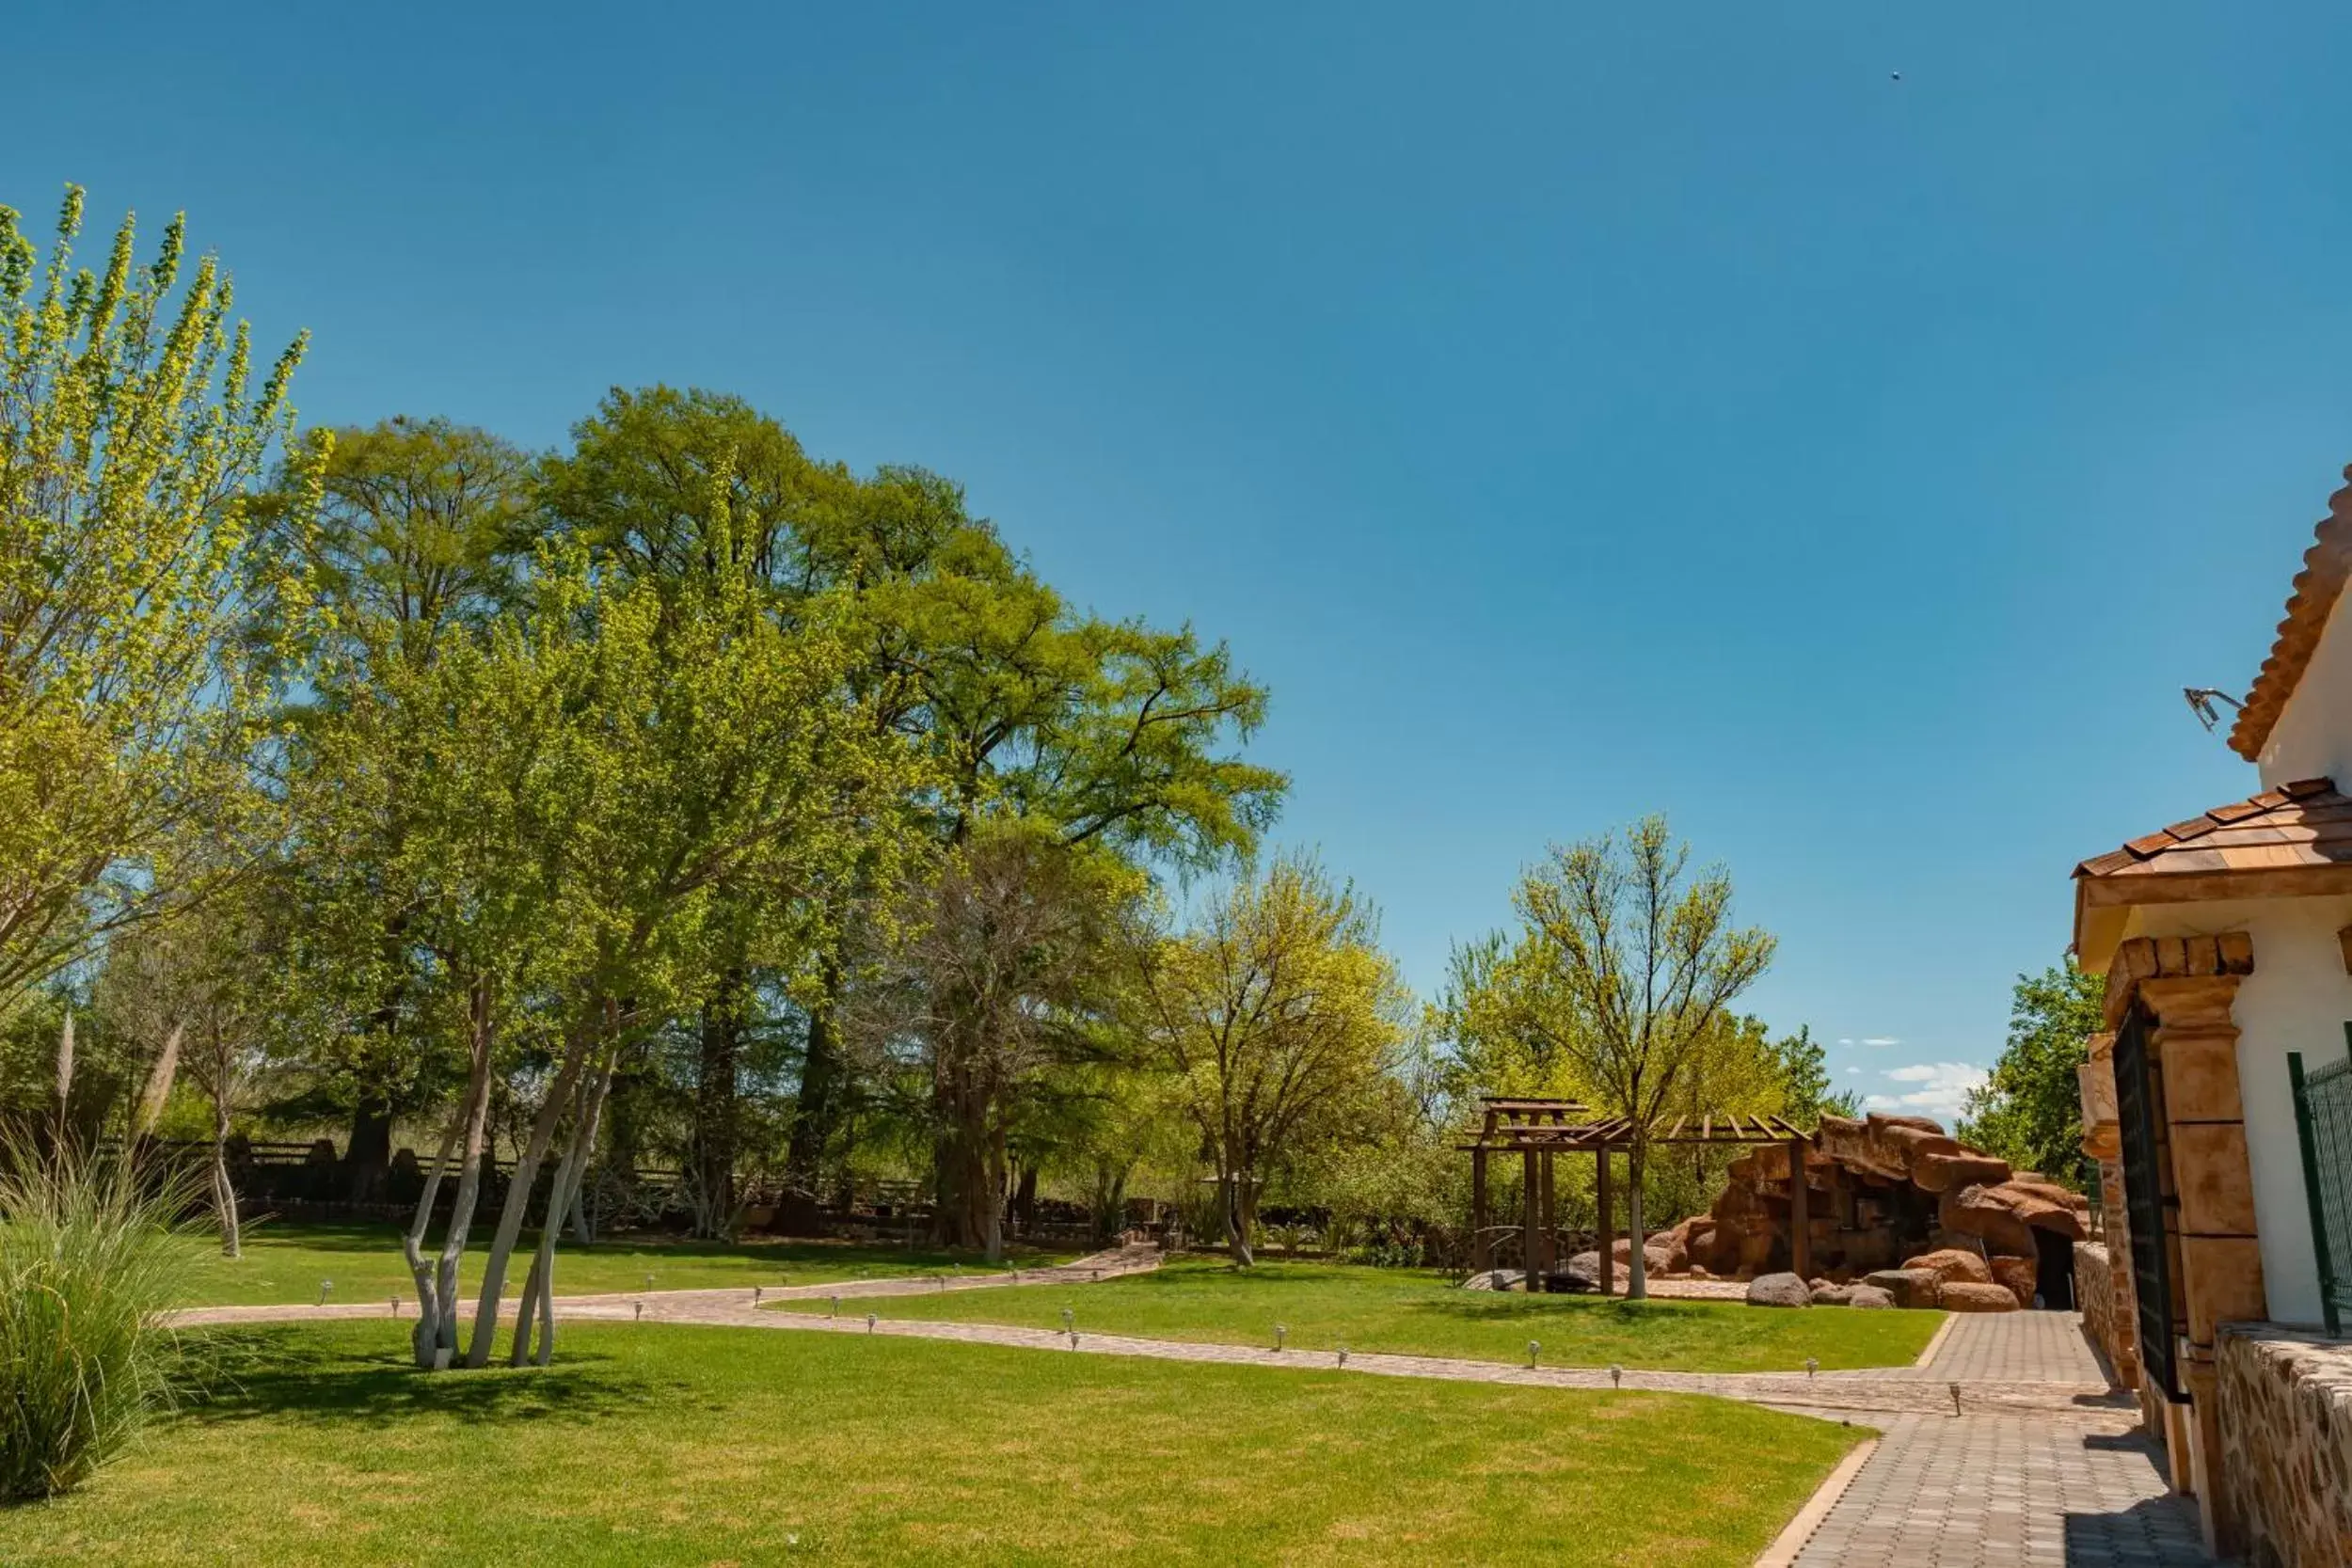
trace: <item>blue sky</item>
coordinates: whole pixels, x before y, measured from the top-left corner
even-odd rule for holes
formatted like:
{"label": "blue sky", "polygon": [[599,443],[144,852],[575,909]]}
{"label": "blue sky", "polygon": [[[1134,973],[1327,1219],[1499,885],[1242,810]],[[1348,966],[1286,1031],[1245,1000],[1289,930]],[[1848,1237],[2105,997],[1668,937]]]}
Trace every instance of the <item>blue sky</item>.
{"label": "blue sky", "polygon": [[264,334],[315,333],[297,398],[320,420],[437,412],[548,445],[611,385],[664,380],[743,393],[830,457],[919,462],[955,477],[1051,579],[1101,611],[1197,623],[1274,689],[1261,755],[1296,778],[1283,828],[1374,895],[1411,979],[1434,988],[1451,942],[1501,921],[1514,872],[1544,847],[1662,809],[1783,943],[1754,1009],[1828,1039],[1842,1084],[1940,1110],[2001,1045],[2010,977],[2063,949],[2074,861],[2256,785],[2181,704],[2185,683],[2244,689],[2352,438],[2352,113],[2340,86],[2352,18],[2341,6],[1761,7],[1708,2],[1675,7],[762,7],[44,8],[11,21],[0,199],[43,220],[67,179],[89,186],[96,217],[186,208]]}

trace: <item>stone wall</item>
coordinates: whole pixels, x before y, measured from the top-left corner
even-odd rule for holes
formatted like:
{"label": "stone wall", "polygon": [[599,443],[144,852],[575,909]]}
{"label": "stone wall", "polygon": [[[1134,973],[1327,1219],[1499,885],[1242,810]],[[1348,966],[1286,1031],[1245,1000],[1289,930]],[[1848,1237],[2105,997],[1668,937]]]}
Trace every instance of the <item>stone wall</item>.
{"label": "stone wall", "polygon": [[2099,1243],[2085,1242],[2074,1244],[2076,1303],[2088,1336],[2112,1367],[2117,1359],[2116,1335],[2117,1303],[2107,1248]]}
{"label": "stone wall", "polygon": [[2217,1355],[2225,1513],[2234,1524],[2249,1568],[2293,1568],[2352,1563],[2352,1343],[2328,1340],[2269,1323],[2232,1323],[2220,1329]]}

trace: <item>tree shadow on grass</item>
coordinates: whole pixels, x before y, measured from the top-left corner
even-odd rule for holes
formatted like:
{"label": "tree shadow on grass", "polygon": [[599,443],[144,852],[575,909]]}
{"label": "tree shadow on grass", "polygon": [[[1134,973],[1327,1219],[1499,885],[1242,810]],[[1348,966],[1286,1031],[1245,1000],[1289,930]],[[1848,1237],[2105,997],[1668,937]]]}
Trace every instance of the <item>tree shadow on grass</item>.
{"label": "tree shadow on grass", "polygon": [[501,1356],[483,1370],[418,1371],[402,1344],[363,1352],[287,1331],[215,1330],[190,1345],[178,1420],[210,1427],[261,1419],[376,1424],[412,1418],[584,1423],[638,1410],[650,1401],[689,1391],[688,1384],[626,1369],[616,1356],[564,1349],[550,1368],[508,1369]]}

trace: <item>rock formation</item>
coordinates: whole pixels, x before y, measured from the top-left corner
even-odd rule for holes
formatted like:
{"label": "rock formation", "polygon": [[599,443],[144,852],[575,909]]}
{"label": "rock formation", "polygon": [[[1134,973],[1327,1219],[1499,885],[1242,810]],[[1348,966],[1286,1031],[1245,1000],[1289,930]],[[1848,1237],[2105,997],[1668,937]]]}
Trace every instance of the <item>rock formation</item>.
{"label": "rock formation", "polygon": [[[1963,1147],[1929,1118],[1873,1115],[1860,1120],[1827,1116],[1804,1158],[1810,1271],[1836,1284],[1860,1279],[1889,1293],[1899,1305],[1982,1311],[2031,1305],[2041,1230],[2075,1242],[2086,1235],[2088,1200],[2032,1173],[2015,1173],[2006,1162]],[[1680,1263],[1719,1275],[1751,1277],[1790,1268],[1790,1164],[1788,1146],[1761,1146],[1730,1164],[1727,1185],[1708,1214],[1687,1220],[1648,1243]]]}

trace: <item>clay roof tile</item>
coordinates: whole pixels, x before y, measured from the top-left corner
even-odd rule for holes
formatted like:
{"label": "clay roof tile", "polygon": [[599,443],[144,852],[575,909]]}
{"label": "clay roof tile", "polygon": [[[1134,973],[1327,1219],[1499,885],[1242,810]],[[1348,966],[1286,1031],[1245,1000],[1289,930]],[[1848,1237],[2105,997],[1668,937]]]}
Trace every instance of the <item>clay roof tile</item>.
{"label": "clay roof tile", "polygon": [[2237,802],[2218,806],[2201,816],[2132,840],[2118,849],[2081,862],[2074,871],[2076,879],[2133,878],[2327,863],[2352,858],[2352,800],[2338,793],[2330,779],[2302,780]]}
{"label": "clay roof tile", "polygon": [[[2304,568],[2295,578],[2271,651],[2249,692],[2228,739],[2233,749],[2249,761],[2257,761],[2272,729],[2302,676],[2347,579],[2352,579],[2352,484],[2330,497],[2328,515],[2316,526],[2314,542],[2304,555]],[[2344,475],[2352,482],[2352,467]]]}

